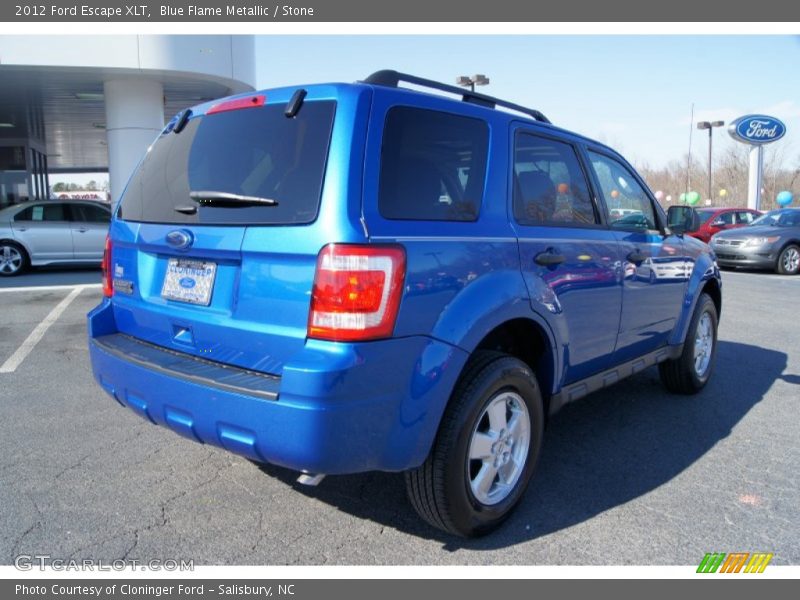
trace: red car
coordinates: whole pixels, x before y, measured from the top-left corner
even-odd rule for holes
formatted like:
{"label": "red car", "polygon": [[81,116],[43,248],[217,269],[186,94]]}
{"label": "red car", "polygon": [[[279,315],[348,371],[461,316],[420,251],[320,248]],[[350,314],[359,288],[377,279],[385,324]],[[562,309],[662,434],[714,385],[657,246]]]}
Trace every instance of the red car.
{"label": "red car", "polygon": [[702,208],[697,210],[700,216],[701,227],[698,230],[687,234],[708,243],[713,235],[720,231],[742,227],[748,225],[763,213],[756,210],[747,208]]}

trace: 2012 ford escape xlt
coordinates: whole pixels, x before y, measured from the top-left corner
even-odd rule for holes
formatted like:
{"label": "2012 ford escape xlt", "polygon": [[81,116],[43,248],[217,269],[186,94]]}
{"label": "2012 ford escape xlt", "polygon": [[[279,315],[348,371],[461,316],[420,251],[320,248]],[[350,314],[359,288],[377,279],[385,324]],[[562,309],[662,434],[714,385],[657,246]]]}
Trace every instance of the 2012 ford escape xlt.
{"label": "2012 ford escape xlt", "polygon": [[[668,389],[689,395],[703,389],[713,369],[721,295],[719,271],[710,247],[683,234],[697,225],[696,213],[680,206],[666,216],[643,181],[619,154],[601,144],[553,126],[540,112],[484,95],[392,71],[379,71],[361,82],[273,89],[196,106],[176,116],[152,145],[127,186],[111,225],[104,262],[104,300],[88,316],[91,360],[97,382],[122,405],[193,440],[217,445],[249,458],[302,471],[301,481],[316,483],[322,476],[372,470],[405,471],[409,498],[422,517],[435,526],[460,535],[481,535],[498,526],[518,503],[537,465],[546,418],[565,404],[656,363]],[[427,88],[434,93],[404,89],[401,82]]]}

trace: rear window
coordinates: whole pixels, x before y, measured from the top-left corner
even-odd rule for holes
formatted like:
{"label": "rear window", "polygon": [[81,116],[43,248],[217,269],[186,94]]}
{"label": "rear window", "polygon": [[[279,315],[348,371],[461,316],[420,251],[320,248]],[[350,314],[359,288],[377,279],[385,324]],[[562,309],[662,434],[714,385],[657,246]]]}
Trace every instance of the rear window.
{"label": "rear window", "polygon": [[[293,118],[286,118],[283,104],[228,111],[191,119],[181,133],[165,132],[150,149],[129,183],[121,203],[119,217],[131,221],[184,224],[300,224],[312,222],[317,217],[336,103],[329,101],[307,101]],[[215,205],[194,201],[190,194],[194,192],[213,192],[276,200],[274,205],[233,204]],[[187,208],[197,207],[195,214],[185,214]]]}
{"label": "rear window", "polygon": [[482,198],[485,180],[488,140],[488,125],[480,120],[436,111],[407,107],[395,107],[388,111],[382,143],[378,204],[380,213],[384,218],[402,220],[477,221]]}

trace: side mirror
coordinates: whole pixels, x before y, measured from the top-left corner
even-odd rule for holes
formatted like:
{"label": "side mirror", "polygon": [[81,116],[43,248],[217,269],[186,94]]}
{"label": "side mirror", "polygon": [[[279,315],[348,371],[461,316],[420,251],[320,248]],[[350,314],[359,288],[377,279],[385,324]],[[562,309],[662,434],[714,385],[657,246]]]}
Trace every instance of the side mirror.
{"label": "side mirror", "polygon": [[700,221],[699,214],[692,206],[678,205],[669,207],[667,214],[667,225],[672,232],[679,235],[695,231],[699,229],[700,225]]}

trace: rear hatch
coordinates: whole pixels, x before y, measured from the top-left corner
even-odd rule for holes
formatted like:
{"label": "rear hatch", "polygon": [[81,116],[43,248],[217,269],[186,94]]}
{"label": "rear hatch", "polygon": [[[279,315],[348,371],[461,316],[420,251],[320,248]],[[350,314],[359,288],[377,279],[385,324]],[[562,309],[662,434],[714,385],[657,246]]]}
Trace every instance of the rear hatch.
{"label": "rear hatch", "polygon": [[148,151],[126,188],[112,231],[111,271],[114,282],[113,303],[118,330],[139,339],[207,359],[278,375],[287,359],[304,345],[316,258],[323,241],[314,233],[320,230],[318,219],[337,103],[330,92],[322,99],[299,99],[299,109],[292,115],[291,102],[294,90],[278,90],[269,94],[241,97],[197,110],[187,118],[175,118]]}

